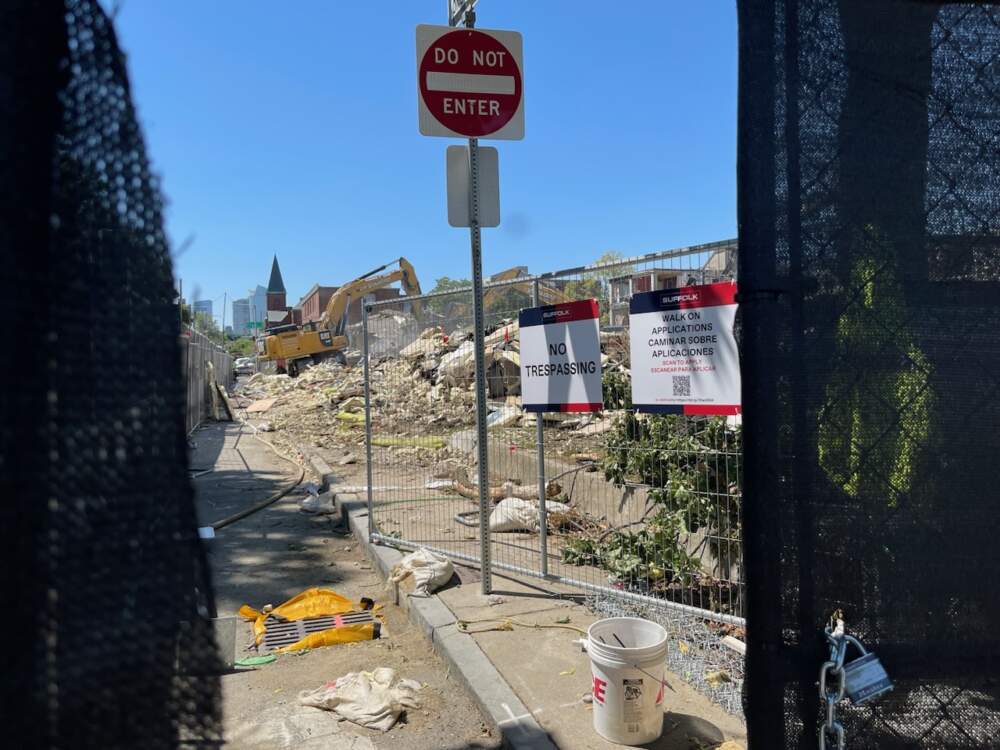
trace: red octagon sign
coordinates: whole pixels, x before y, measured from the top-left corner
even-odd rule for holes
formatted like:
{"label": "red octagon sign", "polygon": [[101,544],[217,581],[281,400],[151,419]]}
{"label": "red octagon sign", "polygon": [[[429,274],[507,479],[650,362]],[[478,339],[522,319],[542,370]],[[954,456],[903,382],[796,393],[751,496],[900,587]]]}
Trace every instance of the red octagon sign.
{"label": "red octagon sign", "polygon": [[521,36],[515,32],[490,31],[431,26],[417,26],[418,63],[418,82],[420,98],[420,130],[422,134],[455,137],[513,139],[523,138],[523,121],[521,59]]}

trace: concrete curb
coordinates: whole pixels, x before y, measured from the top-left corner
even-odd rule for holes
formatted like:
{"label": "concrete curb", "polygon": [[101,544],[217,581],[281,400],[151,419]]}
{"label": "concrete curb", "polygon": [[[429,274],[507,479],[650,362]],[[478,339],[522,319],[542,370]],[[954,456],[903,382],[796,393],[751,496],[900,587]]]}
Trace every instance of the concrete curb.
{"label": "concrete curb", "polygon": [[[458,630],[456,617],[437,596],[422,598],[403,595],[399,603],[407,610],[411,621],[421,628],[437,653],[447,661],[501,736],[504,747],[516,750],[556,750],[556,746],[517,696],[472,637]],[[368,513],[366,503],[334,495],[334,502],[338,511],[382,576],[387,579],[391,568],[403,557],[403,553],[396,549],[371,543],[368,534]],[[320,459],[315,459],[320,466],[316,468],[311,457],[310,463],[318,474],[324,478],[324,490],[331,486],[325,477],[330,468]]]}
{"label": "concrete curb", "polygon": [[321,491],[327,491],[336,481],[336,476],[330,466],[319,456],[311,453],[303,452],[309,469],[315,474],[320,481]]}

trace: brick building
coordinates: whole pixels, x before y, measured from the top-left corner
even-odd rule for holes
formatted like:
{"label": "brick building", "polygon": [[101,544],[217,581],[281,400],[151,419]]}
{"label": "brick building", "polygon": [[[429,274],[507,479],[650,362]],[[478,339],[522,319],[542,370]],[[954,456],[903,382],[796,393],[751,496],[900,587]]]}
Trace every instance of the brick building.
{"label": "brick building", "polygon": [[609,279],[610,311],[609,322],[612,327],[627,326],[630,300],[633,294],[700,284],[708,284],[736,278],[737,252],[738,244],[736,239],[692,247],[690,253],[677,259],[678,267],[645,269]]}
{"label": "brick building", "polygon": [[303,296],[300,300],[297,306],[302,312],[302,323],[306,323],[317,321],[321,318],[332,295],[340,287],[334,286],[322,286],[318,284],[314,284]]}
{"label": "brick building", "polygon": [[[314,284],[301,299],[293,311],[301,310],[301,323],[307,323],[317,321],[322,317],[331,298],[340,287]],[[409,305],[401,296],[401,290],[394,287],[388,287],[372,291],[366,297],[372,297],[378,302],[400,299],[400,306],[390,306],[397,309],[408,309]],[[352,299],[347,312],[347,321],[348,325],[360,323],[362,315],[361,303],[360,299]]]}

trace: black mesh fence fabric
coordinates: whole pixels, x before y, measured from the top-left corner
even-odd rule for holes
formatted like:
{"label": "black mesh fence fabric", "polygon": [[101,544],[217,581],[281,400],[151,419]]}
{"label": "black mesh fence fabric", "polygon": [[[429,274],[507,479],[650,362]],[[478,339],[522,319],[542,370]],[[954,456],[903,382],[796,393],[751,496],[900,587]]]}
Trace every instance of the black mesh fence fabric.
{"label": "black mesh fence fabric", "polygon": [[187,471],[183,389],[171,268],[161,217],[162,202],[132,105],[124,61],[108,18],[94,0],[58,2],[10,0],[0,5],[0,305],[5,326],[0,383],[0,523],[4,564],[4,669],[2,674],[5,747],[152,748],[218,745],[218,663],[206,615],[212,608]]}
{"label": "black mesh fence fabric", "polygon": [[897,688],[874,704],[840,710],[850,749],[1000,747],[1000,494],[998,490],[1000,407],[1000,7],[992,4],[854,0],[740,1],[739,203],[746,464],[744,495],[748,628],[746,707],[752,749],[814,748],[820,723],[819,668],[827,656],[821,629],[833,611],[842,608],[848,629],[878,653]]}

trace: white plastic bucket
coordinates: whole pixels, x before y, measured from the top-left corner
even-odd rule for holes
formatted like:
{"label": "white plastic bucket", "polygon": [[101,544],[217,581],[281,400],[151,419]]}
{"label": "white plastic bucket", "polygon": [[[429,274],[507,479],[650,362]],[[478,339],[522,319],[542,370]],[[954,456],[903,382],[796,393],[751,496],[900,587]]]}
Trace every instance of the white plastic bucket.
{"label": "white plastic bucket", "polygon": [[660,625],[644,619],[623,617],[603,619],[590,626],[585,646],[590,656],[593,681],[593,721],[595,731],[609,741],[629,745],[640,745],[654,741],[661,736],[663,725],[664,672],[667,650],[667,632]]}

